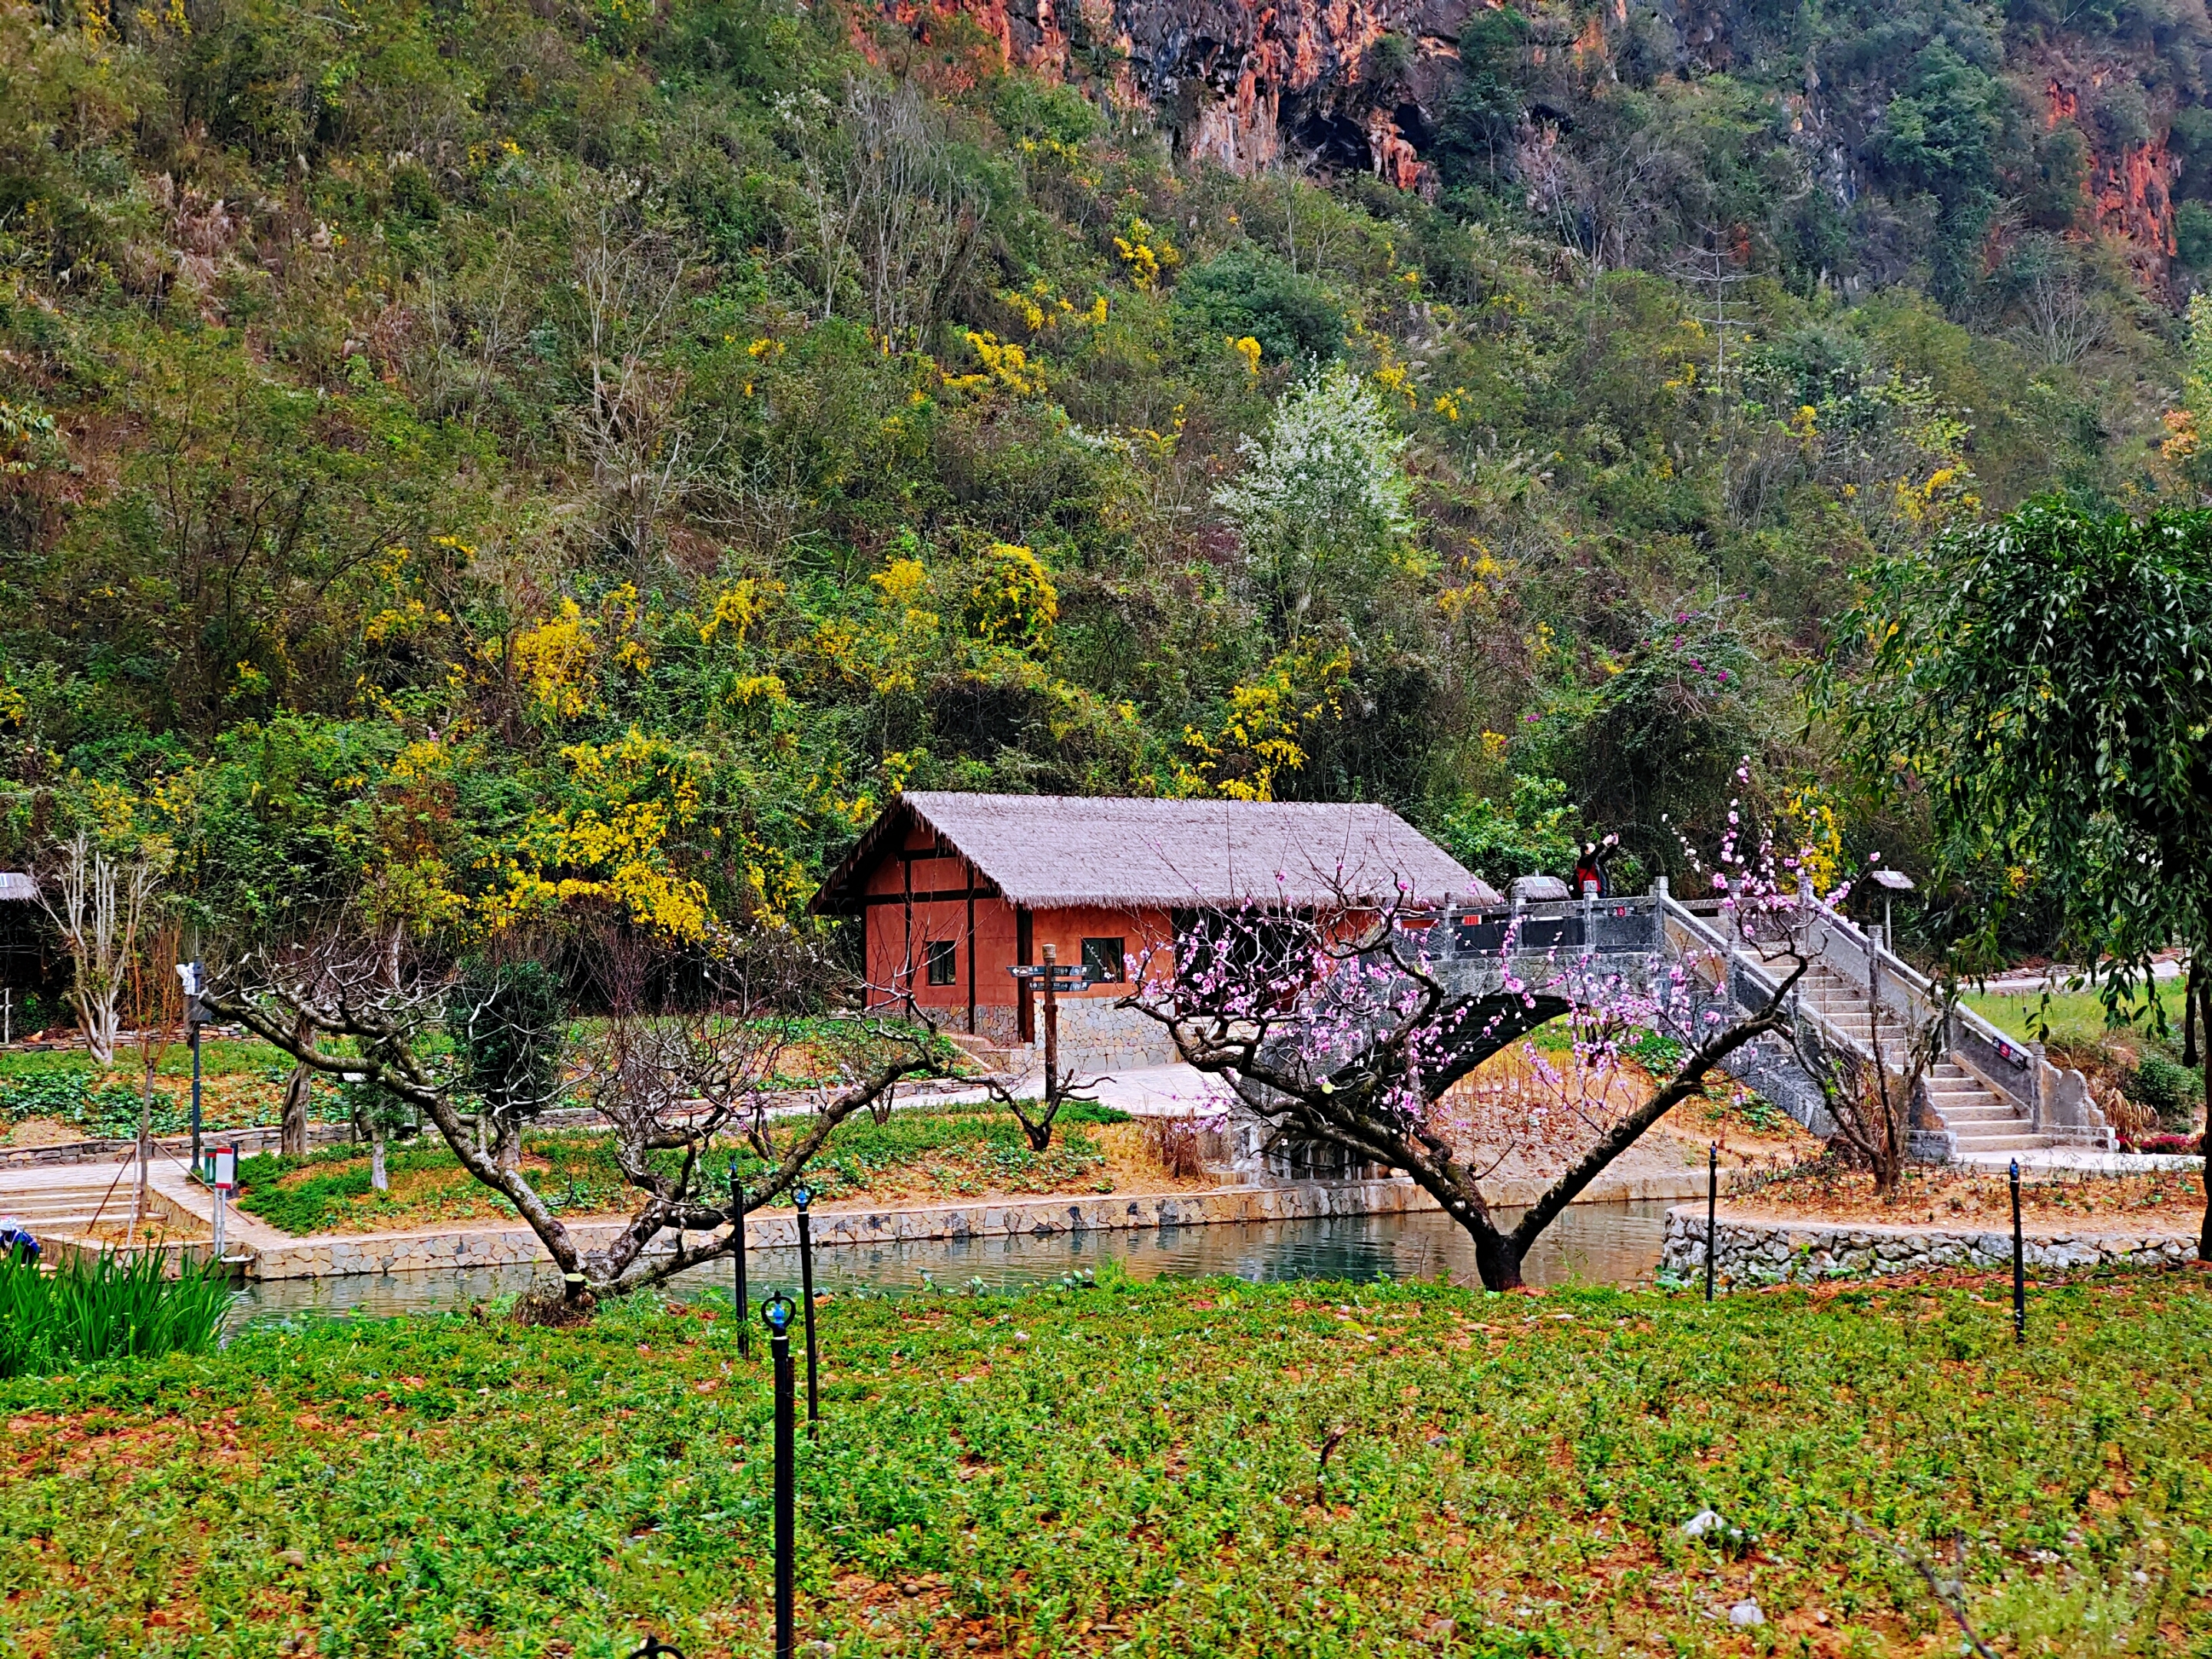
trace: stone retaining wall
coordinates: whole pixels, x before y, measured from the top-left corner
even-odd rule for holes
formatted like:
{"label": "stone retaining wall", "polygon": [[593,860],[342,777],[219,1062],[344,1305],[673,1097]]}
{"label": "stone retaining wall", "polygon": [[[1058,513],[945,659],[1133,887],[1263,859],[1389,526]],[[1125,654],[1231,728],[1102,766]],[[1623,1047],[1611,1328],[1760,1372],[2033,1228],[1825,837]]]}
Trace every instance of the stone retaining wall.
{"label": "stone retaining wall", "polygon": [[[1959,1231],[1883,1224],[1733,1218],[1723,1212],[1717,1218],[1717,1279],[1723,1285],[1740,1285],[1872,1277],[1942,1268],[2009,1268],[2012,1248],[2009,1231]],[[2107,1233],[2072,1232],[2025,1237],[2023,1259],[2033,1267],[2057,1269],[2100,1266],[2151,1266],[2183,1263],[2195,1256],[2196,1235],[2136,1231]],[[1686,1206],[1669,1210],[1658,1272],[1662,1278],[1701,1282],[1705,1267],[1705,1217],[1703,1206]]]}

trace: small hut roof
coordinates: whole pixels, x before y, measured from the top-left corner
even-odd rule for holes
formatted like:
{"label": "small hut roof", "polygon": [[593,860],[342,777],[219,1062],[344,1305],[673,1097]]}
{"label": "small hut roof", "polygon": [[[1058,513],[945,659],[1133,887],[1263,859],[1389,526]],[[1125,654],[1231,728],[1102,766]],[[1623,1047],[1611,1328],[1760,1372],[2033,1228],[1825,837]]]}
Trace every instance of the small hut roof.
{"label": "small hut roof", "polygon": [[17,901],[33,902],[39,898],[39,889],[35,878],[27,873],[14,872],[0,872],[0,901]]}
{"label": "small hut roof", "polygon": [[913,823],[932,831],[967,858],[1015,904],[1036,908],[1081,906],[1226,907],[1250,902],[1324,907],[1345,901],[1382,903],[1401,896],[1427,904],[1455,900],[1481,907],[1503,906],[1502,897],[1390,811],[1380,805],[994,794],[916,791],[906,793],[881,816],[817,895],[815,908],[826,912],[850,908],[860,899],[869,870],[902,845]]}

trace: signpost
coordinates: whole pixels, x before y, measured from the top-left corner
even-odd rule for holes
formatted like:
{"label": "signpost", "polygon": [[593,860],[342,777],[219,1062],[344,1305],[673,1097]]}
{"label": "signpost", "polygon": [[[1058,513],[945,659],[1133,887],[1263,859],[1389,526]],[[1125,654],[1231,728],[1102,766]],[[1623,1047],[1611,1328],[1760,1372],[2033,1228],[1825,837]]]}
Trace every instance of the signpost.
{"label": "signpost", "polygon": [[1048,1114],[1059,1095],[1061,1085],[1058,1066],[1058,997],[1060,993],[1079,991],[1098,981],[1086,965],[1057,963],[1055,945],[1048,942],[1042,946],[1042,964],[1014,966],[1009,971],[1018,981],[1036,981],[1042,988],[1043,1007],[1045,1084]]}
{"label": "signpost", "polygon": [[213,1248],[215,1260],[219,1262],[224,1258],[227,1204],[236,1189],[237,1155],[235,1146],[220,1146],[209,1149],[204,1176],[214,1194]]}

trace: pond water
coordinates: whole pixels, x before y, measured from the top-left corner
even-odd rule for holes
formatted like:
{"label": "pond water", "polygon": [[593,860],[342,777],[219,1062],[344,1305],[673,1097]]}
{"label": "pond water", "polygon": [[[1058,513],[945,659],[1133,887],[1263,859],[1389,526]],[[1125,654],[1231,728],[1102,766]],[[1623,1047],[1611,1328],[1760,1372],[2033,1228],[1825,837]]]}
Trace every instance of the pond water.
{"label": "pond water", "polygon": [[[1233,1276],[1250,1281],[1416,1279],[1446,1274],[1460,1284],[1478,1284],[1471,1242],[1439,1212],[1255,1224],[1232,1224],[822,1248],[814,1252],[817,1291],[897,1293],[1018,1286],[1096,1269],[1110,1257],[1138,1279]],[[252,1283],[242,1296],[237,1322],[298,1315],[389,1315],[448,1310],[523,1291],[550,1274],[543,1265],[469,1271],[349,1276]],[[1532,1285],[1650,1283],[1659,1257],[1668,1200],[1573,1206],[1541,1236],[1523,1267]],[[797,1291],[799,1269],[794,1249],[755,1249],[749,1257],[749,1291],[755,1301],[776,1291]],[[680,1275],[668,1289],[678,1298],[732,1288],[729,1262]]]}

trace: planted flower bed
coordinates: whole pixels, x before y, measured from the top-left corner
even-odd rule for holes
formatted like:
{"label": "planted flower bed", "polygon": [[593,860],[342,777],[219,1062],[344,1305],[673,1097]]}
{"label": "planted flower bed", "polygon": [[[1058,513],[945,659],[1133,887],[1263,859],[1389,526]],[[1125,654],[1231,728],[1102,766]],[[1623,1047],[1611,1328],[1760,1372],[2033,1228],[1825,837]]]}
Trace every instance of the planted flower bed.
{"label": "planted flower bed", "polygon": [[[2013,1345],[2005,1284],[1767,1293],[1719,1304],[1607,1291],[1506,1298],[1439,1287],[1101,1284],[1020,1297],[829,1303],[823,1310],[824,1426],[799,1447],[799,1634],[851,1659],[890,1655],[1291,1655],[1957,1654],[1962,1636],[1929,1577],[2001,1654],[2197,1653],[2212,1641],[2212,1301],[2195,1276],[2100,1278],[2037,1295],[2027,1348]],[[0,1386],[0,1557],[9,1641],[27,1653],[623,1655],[651,1632],[697,1656],[769,1650],[772,1448],[764,1364],[740,1358],[728,1314],[636,1305],[565,1332],[451,1317],[252,1329],[222,1353]]]}

